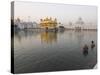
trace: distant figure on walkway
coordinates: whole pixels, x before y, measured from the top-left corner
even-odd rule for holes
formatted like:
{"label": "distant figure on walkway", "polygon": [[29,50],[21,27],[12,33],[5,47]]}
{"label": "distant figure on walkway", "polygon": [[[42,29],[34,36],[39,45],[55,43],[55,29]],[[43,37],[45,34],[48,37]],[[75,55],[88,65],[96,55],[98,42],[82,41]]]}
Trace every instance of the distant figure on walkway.
{"label": "distant figure on walkway", "polygon": [[95,46],[95,45],[94,41],[91,41],[91,48],[92,50]]}

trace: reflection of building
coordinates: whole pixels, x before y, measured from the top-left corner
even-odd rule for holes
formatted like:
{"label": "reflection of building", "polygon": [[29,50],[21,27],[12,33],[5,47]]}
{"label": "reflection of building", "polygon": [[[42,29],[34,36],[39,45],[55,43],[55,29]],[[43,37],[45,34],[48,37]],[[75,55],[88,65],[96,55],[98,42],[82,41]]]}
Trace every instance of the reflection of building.
{"label": "reflection of building", "polygon": [[50,18],[40,19],[40,27],[43,28],[48,29],[52,29],[56,28],[57,24],[57,19],[55,17],[54,21],[50,16]]}
{"label": "reflection of building", "polygon": [[84,28],[81,27],[85,24],[84,23],[81,17],[80,17],[77,22],[76,21],[75,28],[76,30],[80,30]]}
{"label": "reflection of building", "polygon": [[42,32],[41,35],[41,42],[52,43],[52,42],[56,42],[57,40],[57,33],[55,32]]}

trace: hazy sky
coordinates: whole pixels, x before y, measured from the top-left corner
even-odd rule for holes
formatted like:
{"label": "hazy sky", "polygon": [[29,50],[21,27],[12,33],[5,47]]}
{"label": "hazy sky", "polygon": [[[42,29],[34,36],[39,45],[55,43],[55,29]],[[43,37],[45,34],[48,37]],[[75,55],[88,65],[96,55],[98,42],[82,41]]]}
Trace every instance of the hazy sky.
{"label": "hazy sky", "polygon": [[14,15],[15,13],[15,18],[19,17],[20,18],[24,20],[24,21],[28,21],[29,19],[28,15],[29,17],[30,15],[30,21],[34,21],[39,22],[41,18],[50,17],[57,18],[58,21],[64,24],[68,23],[69,21],[74,22],[76,22],[79,17],[83,17],[82,18],[84,22],[89,22],[96,23],[97,21],[97,8],[96,6],[92,6],[76,5],[60,4],[44,3],[24,2],[17,1],[16,3],[15,1],[15,9],[14,13],[15,11]]}

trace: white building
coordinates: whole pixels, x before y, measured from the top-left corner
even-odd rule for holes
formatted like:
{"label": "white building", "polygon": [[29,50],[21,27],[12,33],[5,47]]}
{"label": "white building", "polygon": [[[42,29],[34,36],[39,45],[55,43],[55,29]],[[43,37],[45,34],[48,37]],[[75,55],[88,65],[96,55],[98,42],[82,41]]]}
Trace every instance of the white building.
{"label": "white building", "polygon": [[20,21],[19,17],[17,20],[15,20],[14,24],[18,26],[18,28],[23,29],[27,29],[34,28],[38,28],[40,26],[35,22],[24,22]]}
{"label": "white building", "polygon": [[75,29],[78,30],[84,29],[84,23],[81,17],[80,17],[76,23],[75,24]]}

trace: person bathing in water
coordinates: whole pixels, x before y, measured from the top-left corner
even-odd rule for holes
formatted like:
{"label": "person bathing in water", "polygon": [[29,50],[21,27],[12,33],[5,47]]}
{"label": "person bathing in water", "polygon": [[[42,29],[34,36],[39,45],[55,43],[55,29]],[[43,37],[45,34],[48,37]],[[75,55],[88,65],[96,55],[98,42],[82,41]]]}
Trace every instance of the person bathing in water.
{"label": "person bathing in water", "polygon": [[[88,51],[89,47],[86,43],[83,48],[84,51]],[[92,50],[95,46],[95,45],[94,41],[91,41],[91,48]]]}
{"label": "person bathing in water", "polygon": [[87,51],[88,49],[88,45],[86,43],[83,48],[84,51]]}
{"label": "person bathing in water", "polygon": [[91,41],[91,47],[92,49],[96,46],[95,45],[94,41]]}

